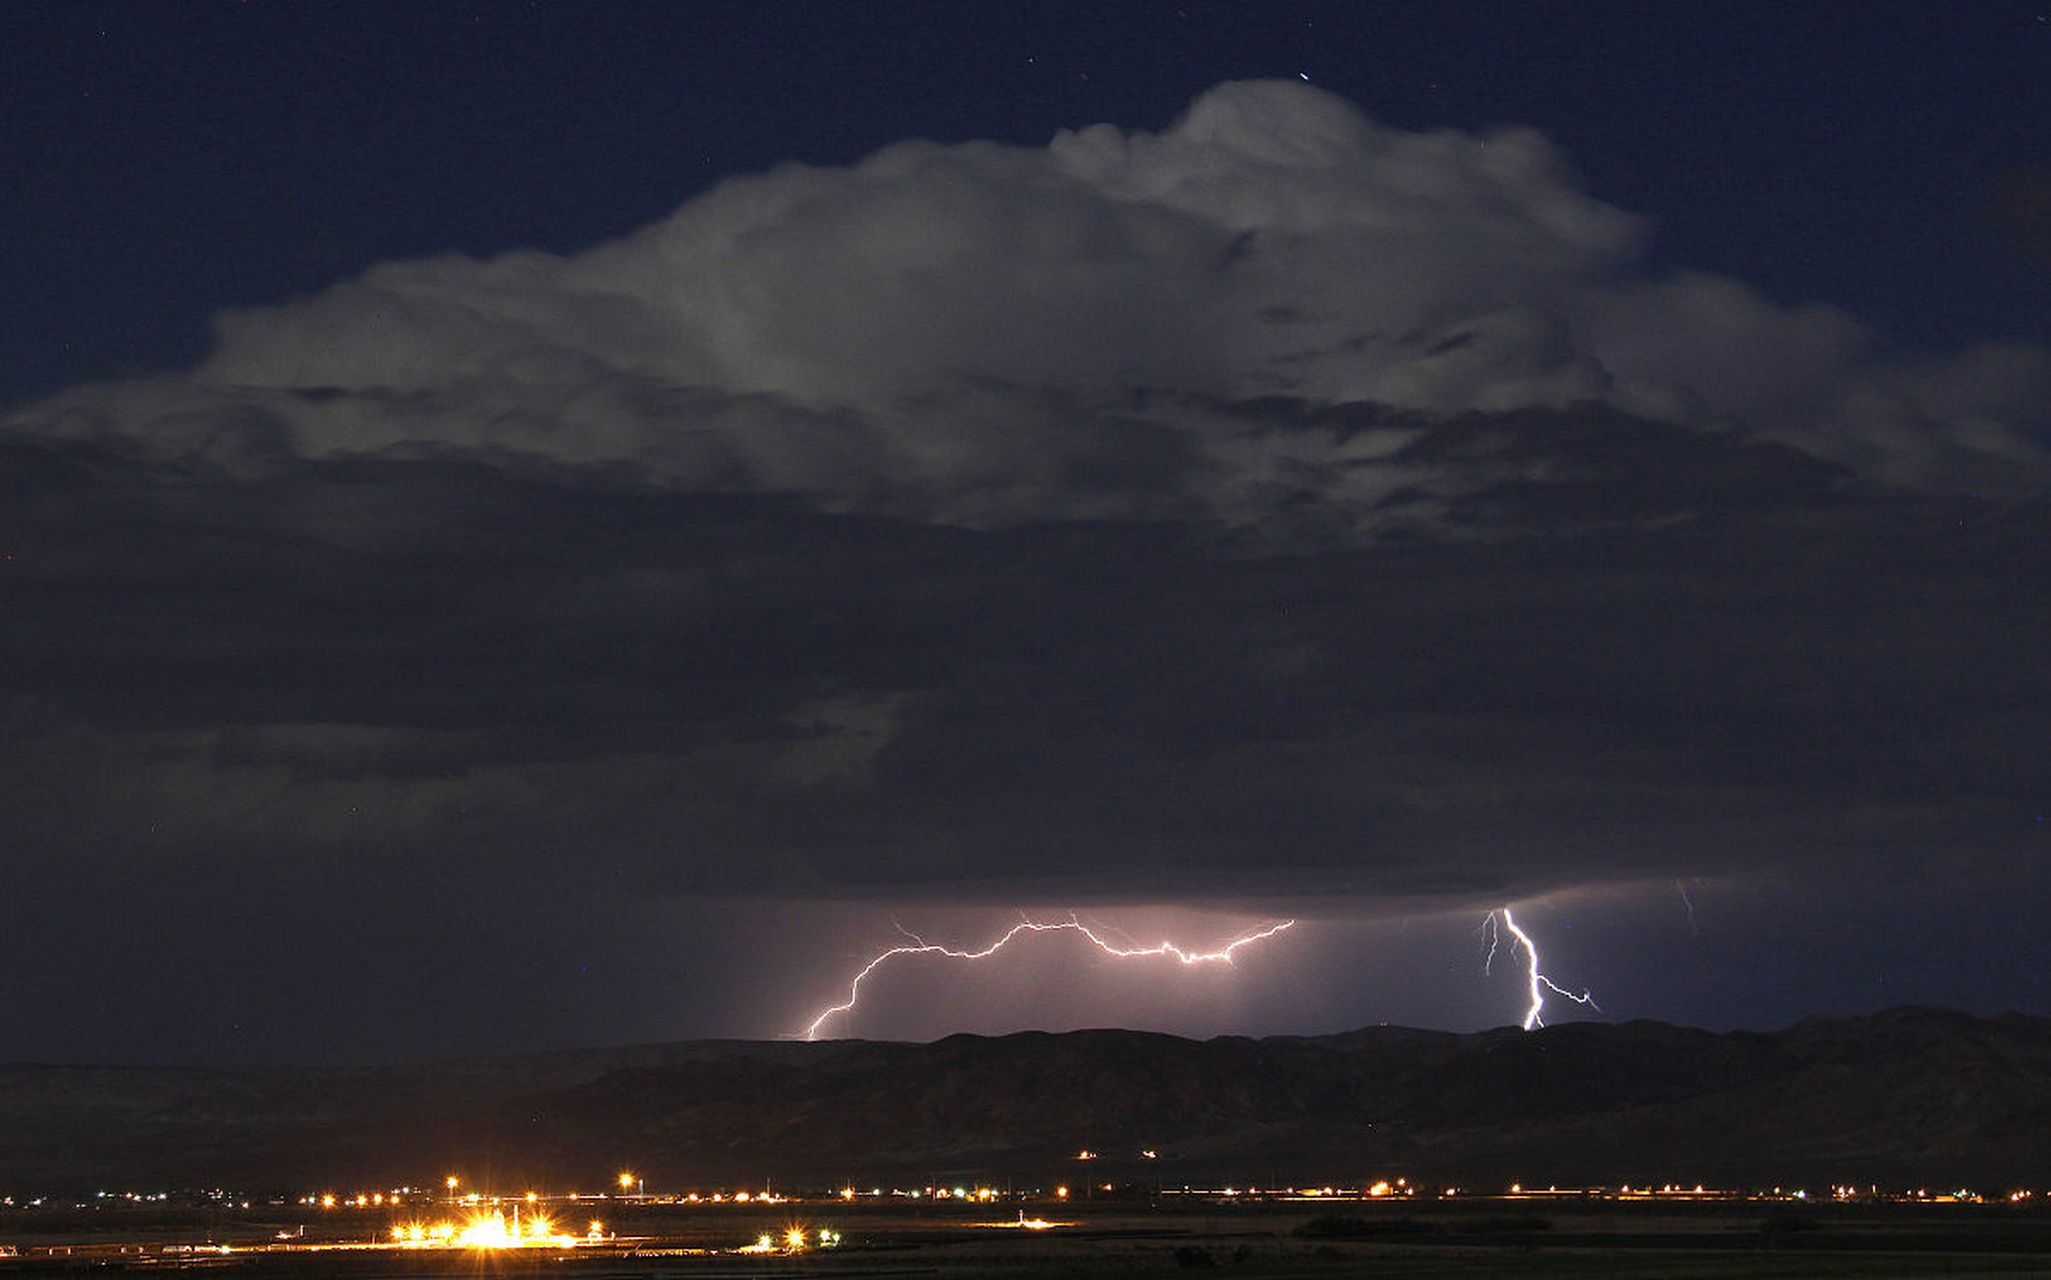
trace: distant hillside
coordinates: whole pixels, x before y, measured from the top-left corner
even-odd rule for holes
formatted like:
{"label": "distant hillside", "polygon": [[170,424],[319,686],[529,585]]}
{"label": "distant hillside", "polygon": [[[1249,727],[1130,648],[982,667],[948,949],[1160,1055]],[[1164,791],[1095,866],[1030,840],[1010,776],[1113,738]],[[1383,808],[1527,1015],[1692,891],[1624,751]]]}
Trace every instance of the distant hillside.
{"label": "distant hillside", "polygon": [[[2051,1183],[2051,1019],[1902,1008],[1863,1018],[1811,1019],[1779,1032],[1717,1034],[1646,1021],[1460,1035],[1381,1027],[1322,1037],[1188,1039],[1120,1030],[952,1037],[933,1043],[717,1041],[370,1069],[189,1070],[51,1066],[0,1067],[0,1191],[214,1185],[287,1188],[433,1182],[450,1169],[476,1180],[598,1189],[624,1163],[642,1172],[650,1188],[974,1178],[1162,1183],[1390,1177],[1471,1182]],[[1086,1167],[1073,1158],[1084,1147],[1102,1154]]]}

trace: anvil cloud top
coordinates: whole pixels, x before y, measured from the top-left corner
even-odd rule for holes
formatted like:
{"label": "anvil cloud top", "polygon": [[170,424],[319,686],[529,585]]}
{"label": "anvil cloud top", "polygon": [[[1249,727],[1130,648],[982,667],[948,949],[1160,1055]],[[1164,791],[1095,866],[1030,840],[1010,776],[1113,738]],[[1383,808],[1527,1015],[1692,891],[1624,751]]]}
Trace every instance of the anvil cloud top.
{"label": "anvil cloud top", "polygon": [[[859,155],[747,167],[650,219],[562,246],[400,256],[220,311],[203,355],[140,357],[133,375],[24,381],[0,415],[0,833],[22,919],[0,950],[22,993],[0,1056],[378,1054],[788,1028],[903,909],[989,922],[1014,905],[1302,920],[1221,990],[1045,1006],[1024,990],[985,994],[978,1026],[1114,1017],[1198,1030],[1305,1030],[1387,1017],[1450,1024],[1512,1020],[1520,1005],[1447,994],[1479,969],[1460,937],[1505,901],[1618,1012],[1736,1022],[1915,999],[2041,1006],[2045,943],[2000,969],[2050,886],[2040,726],[2051,707],[2051,342],[2000,304],[2038,289],[2042,173],[2010,155],[1984,172],[1983,275],[2007,282],[1974,322],[1877,319],[1705,261],[1673,261],[1662,222],[1577,174],[1574,143],[1527,124],[1394,123],[1293,69],[1204,87],[1166,124],[1070,119],[1037,140],[892,141]],[[303,1000],[379,1019],[368,1047],[292,1018]],[[1081,991],[1101,977],[1039,943],[1028,961]]]}

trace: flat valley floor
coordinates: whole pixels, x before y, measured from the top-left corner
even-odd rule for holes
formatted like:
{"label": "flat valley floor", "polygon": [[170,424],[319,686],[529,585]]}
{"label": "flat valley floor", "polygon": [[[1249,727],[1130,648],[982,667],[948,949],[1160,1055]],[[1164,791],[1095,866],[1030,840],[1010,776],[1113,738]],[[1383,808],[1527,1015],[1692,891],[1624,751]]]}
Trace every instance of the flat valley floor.
{"label": "flat valley floor", "polygon": [[[2051,1211],[2002,1205],[1869,1204],[1801,1206],[1754,1203],[1340,1204],[1320,1213],[1300,1204],[1032,1205],[1024,1212],[1063,1224],[1036,1231],[1005,1223],[1006,1210],[819,1202],[750,1207],[614,1206],[607,1240],[570,1249],[397,1249],[377,1243],[392,1225],[381,1217],[272,1208],[246,1211],[49,1211],[0,1215],[0,1277],[205,1271],[228,1277],[562,1277],[568,1280],[959,1276],[1108,1278],[1192,1273],[1265,1280],[1328,1276],[1882,1277],[2051,1275]],[[754,1254],[736,1252],[766,1234],[779,1241],[795,1226],[815,1243],[822,1228],[839,1234],[838,1247]]]}

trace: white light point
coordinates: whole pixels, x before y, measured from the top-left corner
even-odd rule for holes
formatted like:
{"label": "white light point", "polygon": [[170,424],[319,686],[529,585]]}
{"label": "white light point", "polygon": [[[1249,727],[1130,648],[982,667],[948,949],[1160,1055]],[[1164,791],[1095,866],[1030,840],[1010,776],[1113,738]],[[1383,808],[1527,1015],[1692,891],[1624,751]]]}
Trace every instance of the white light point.
{"label": "white light point", "polygon": [[1525,956],[1529,1003],[1521,1026],[1526,1031],[1545,1026],[1541,1015],[1547,990],[1581,1005],[1602,1012],[1589,991],[1575,992],[1560,986],[1541,971],[1539,954],[1529,934],[1518,925],[1510,909],[1505,907],[1486,915],[1482,928],[1488,935],[1489,949],[1484,962],[1484,975],[1490,973],[1499,945],[1497,919],[1514,940],[1514,947],[1522,950]]}
{"label": "white light point", "polygon": [[912,955],[936,955],[957,960],[982,960],[994,955],[1022,934],[1068,931],[1080,934],[1099,950],[1118,959],[1168,957],[1186,966],[1234,964],[1234,954],[1241,948],[1292,928],[1296,921],[1289,919],[1242,934],[1218,950],[1203,952],[1189,951],[1167,940],[1150,947],[1123,947],[1108,941],[1072,914],[1067,920],[1048,923],[1023,918],[994,942],[979,950],[960,950],[929,943],[898,926],[913,942],[888,949],[870,960],[850,981],[846,1000],[822,1010],[805,1028],[803,1040],[817,1041],[821,1027],[834,1016],[852,1011],[859,1001],[861,985],[875,970],[896,957]]}

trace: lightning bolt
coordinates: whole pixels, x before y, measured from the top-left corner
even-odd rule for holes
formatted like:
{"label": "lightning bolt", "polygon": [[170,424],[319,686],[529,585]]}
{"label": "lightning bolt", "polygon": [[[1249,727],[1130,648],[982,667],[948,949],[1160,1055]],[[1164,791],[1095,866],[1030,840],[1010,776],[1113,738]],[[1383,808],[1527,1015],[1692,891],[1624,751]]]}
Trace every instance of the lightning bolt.
{"label": "lightning bolt", "polygon": [[1700,932],[1697,922],[1695,907],[1692,897],[1686,885],[1677,874],[1673,879],[1673,883],[1684,907],[1691,932],[1699,936]]}
{"label": "lightning bolt", "polygon": [[1150,947],[1115,945],[1071,913],[1065,921],[1039,922],[1026,917],[986,947],[976,950],[961,950],[930,943],[898,924],[897,930],[910,940],[909,944],[892,947],[875,956],[854,975],[848,986],[846,1000],[821,1010],[804,1029],[803,1040],[816,1041],[822,1026],[834,1016],[852,1011],[859,1002],[862,983],[880,967],[899,956],[936,955],[956,960],[973,961],[991,957],[1025,933],[1076,932],[1109,956],[1121,959],[1169,957],[1186,966],[1234,963],[1235,951],[1290,929],[1297,922],[1291,918],[1241,934],[1220,949],[1207,952],[1189,951],[1167,940]]}
{"label": "lightning bolt", "polygon": [[1521,1026],[1526,1031],[1545,1026],[1541,1015],[1547,990],[1600,1013],[1600,1009],[1587,989],[1577,993],[1560,986],[1542,972],[1539,952],[1529,934],[1517,924],[1510,909],[1505,907],[1487,914],[1481,927],[1488,937],[1488,951],[1484,961],[1484,976],[1490,973],[1501,942],[1497,921],[1501,922],[1500,929],[1509,933],[1513,939],[1512,948],[1522,950],[1525,955],[1529,1003]]}

